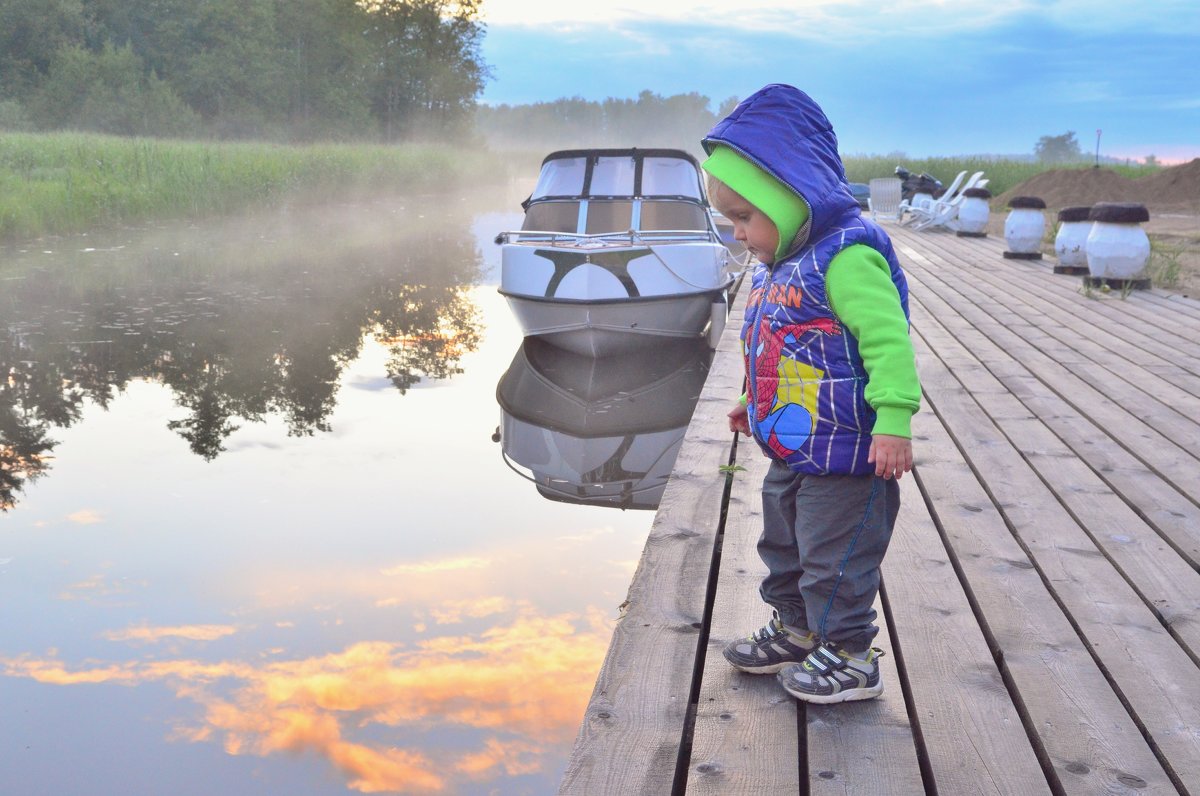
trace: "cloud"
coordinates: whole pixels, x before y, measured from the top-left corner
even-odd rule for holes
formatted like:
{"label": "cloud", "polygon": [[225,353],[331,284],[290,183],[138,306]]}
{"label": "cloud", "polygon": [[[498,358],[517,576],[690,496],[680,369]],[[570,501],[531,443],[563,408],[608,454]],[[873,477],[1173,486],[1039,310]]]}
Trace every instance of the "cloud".
{"label": "cloud", "polygon": [[483,11],[483,19],[491,27],[548,28],[560,33],[576,33],[599,27],[635,30],[654,23],[687,21],[688,27],[722,30],[727,42],[742,33],[778,33],[798,39],[825,40],[840,38],[860,46],[865,41],[883,37],[900,43],[910,36],[914,44],[941,36],[988,29],[1025,18],[1095,33],[1140,31],[1173,34],[1200,20],[1200,13],[1190,0],[1170,0],[1157,6],[1154,13],[1120,0],[1056,0],[1052,2],[1015,1],[995,4],[992,0],[896,0],[882,5],[872,0],[801,0],[792,3],[775,0],[749,0],[735,4],[686,0],[660,0],[652,4],[610,0],[587,3],[563,3],[556,0],[489,0]]}
{"label": "cloud", "polygon": [[236,633],[238,628],[226,625],[183,625],[185,626],[162,627],[138,626],[119,631],[108,631],[102,634],[103,638],[113,641],[136,641],[150,643],[156,643],[165,638],[181,638],[198,641],[212,641]]}
{"label": "cloud", "polygon": [[502,613],[511,609],[513,601],[507,597],[494,596],[480,599],[449,601],[429,609],[431,615],[438,624],[449,624],[460,623],[466,618],[479,618]]}
{"label": "cloud", "polygon": [[129,593],[131,586],[142,586],[146,585],[144,581],[130,581],[126,579],[115,580],[104,574],[96,574],[68,586],[58,594],[58,599],[67,601],[72,600],[90,600]]}
{"label": "cloud", "polygon": [[[463,779],[473,781],[540,772],[548,754],[557,754],[573,740],[612,628],[599,614],[542,616],[523,606],[520,615],[479,635],[435,638],[409,648],[387,642],[361,642],[327,655],[267,662],[162,660],[68,666],[55,657],[0,657],[0,675],[62,686],[163,682],[202,709],[199,718],[167,733],[175,741],[218,743],[230,755],[318,754],[343,775],[350,789],[365,793],[453,793]],[[389,743],[387,728],[418,728],[425,734],[438,725],[485,731],[480,748],[404,749]]]}
{"label": "cloud", "polygon": [[96,524],[103,522],[103,517],[98,511],[91,509],[82,509],[66,516],[66,519],[73,523],[84,525]]}
{"label": "cloud", "polygon": [[492,563],[489,559],[478,557],[459,557],[461,558],[434,560],[419,562],[411,562],[398,564],[380,571],[385,575],[392,576],[406,574],[419,574],[440,573],[471,569],[483,569],[489,567]]}

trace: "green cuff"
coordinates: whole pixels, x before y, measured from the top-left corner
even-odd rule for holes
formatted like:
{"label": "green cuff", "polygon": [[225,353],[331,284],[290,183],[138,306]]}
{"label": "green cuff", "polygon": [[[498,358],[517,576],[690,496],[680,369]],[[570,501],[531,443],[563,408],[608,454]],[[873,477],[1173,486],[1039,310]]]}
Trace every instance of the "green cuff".
{"label": "green cuff", "polygon": [[877,418],[872,433],[889,435],[911,439],[911,421],[912,413],[909,409],[901,407],[881,406],[876,409]]}
{"label": "green cuff", "polygon": [[779,234],[779,242],[775,255],[776,259],[786,254],[809,215],[807,204],[796,192],[731,148],[719,144],[701,165],[703,169],[764,213],[774,224]]}

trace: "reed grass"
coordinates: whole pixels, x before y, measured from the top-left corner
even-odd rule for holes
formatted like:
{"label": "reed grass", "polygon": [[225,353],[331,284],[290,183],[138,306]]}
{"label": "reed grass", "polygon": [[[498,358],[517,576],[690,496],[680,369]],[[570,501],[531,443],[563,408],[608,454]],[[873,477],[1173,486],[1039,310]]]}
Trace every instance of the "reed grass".
{"label": "reed grass", "polygon": [[[988,190],[995,196],[1001,194],[1039,173],[1056,168],[1092,168],[1092,163],[1052,164],[1038,162],[978,156],[943,157],[896,160],[894,156],[870,156],[844,156],[843,161],[849,181],[865,183],[874,178],[895,176],[894,170],[897,165],[903,165],[914,173],[927,172],[948,186],[959,172],[966,171],[970,174],[982,170],[989,179]],[[1105,163],[1103,167],[1130,178],[1148,175],[1160,169],[1154,166],[1115,164]]]}
{"label": "reed grass", "polygon": [[264,143],[224,143],[117,137],[75,133],[0,133],[0,241],[87,230],[102,225],[230,214],[251,207],[267,207],[309,196],[328,197],[389,190],[397,193],[432,192],[496,174],[485,151],[432,145],[324,145],[292,146]]}

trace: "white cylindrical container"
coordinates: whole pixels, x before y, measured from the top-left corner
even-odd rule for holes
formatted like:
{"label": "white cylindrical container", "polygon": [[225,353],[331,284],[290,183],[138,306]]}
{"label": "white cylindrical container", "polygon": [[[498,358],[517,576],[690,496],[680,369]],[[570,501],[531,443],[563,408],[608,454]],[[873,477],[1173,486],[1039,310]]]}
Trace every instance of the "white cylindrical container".
{"label": "white cylindrical container", "polygon": [[1044,201],[1039,197],[1017,196],[1009,202],[1010,212],[1005,222],[1005,237],[1009,250],[1004,252],[1004,256],[1025,259],[1040,259],[1041,255],[1040,246],[1045,233],[1045,222],[1043,212],[1046,206]]}
{"label": "white cylindrical container", "polygon": [[957,231],[960,236],[977,237],[985,237],[990,212],[989,201],[991,194],[986,188],[970,188],[965,191],[963,201],[959,208],[957,221],[958,227]]}
{"label": "white cylindrical container", "polygon": [[1089,219],[1090,207],[1082,206],[1064,207],[1058,214],[1059,227],[1055,239],[1055,250],[1059,266],[1065,269],[1087,269],[1086,243],[1093,224]]}
{"label": "white cylindrical container", "polygon": [[1151,249],[1149,240],[1140,224],[1150,219],[1145,205],[1130,203],[1098,203],[1092,207],[1089,217],[1093,224],[1086,241],[1086,256],[1089,272],[1093,278],[1127,280],[1142,277]]}

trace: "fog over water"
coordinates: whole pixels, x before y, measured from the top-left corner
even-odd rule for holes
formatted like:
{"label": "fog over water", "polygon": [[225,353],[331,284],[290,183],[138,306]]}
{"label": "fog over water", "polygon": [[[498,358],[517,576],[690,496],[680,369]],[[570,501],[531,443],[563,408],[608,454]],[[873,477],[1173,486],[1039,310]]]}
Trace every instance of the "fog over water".
{"label": "fog over water", "polygon": [[[708,364],[701,354],[639,367],[650,388],[543,350],[523,349],[519,330],[499,294],[497,231],[520,226],[519,190],[450,197],[402,197],[187,226],[106,232],[0,248],[0,352],[7,377],[0,388],[0,701],[4,706],[5,789],[17,793],[554,793],[654,513],[581,503],[570,467],[549,473],[563,432],[626,451],[648,443],[615,423],[573,430],[571,419],[602,413],[653,414],[662,448],[646,459],[672,456]],[[635,467],[604,452],[597,462],[570,460],[588,480],[628,478]],[[528,438],[493,440],[504,423]],[[655,411],[656,401],[687,405],[687,411]],[[497,388],[506,379],[514,390],[498,403]]]}

